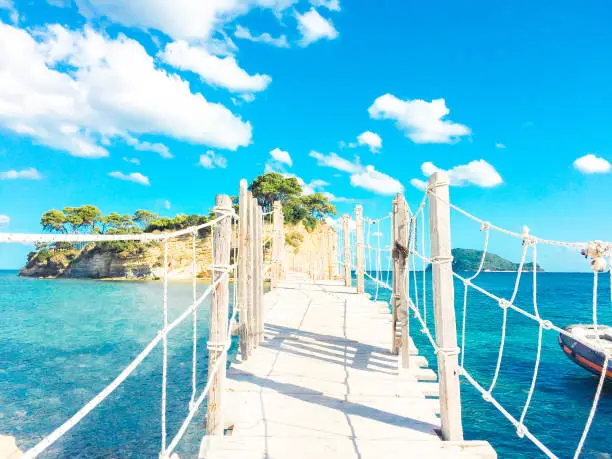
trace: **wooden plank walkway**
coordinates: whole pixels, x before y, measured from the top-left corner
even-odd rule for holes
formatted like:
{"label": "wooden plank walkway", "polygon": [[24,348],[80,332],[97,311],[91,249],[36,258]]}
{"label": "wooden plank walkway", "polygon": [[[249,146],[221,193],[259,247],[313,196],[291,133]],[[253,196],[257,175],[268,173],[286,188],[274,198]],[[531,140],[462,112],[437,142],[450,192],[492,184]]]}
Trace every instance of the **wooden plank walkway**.
{"label": "wooden plank walkway", "polygon": [[406,457],[497,457],[488,442],[442,442],[439,437],[438,399],[430,397],[437,394],[436,376],[411,343],[411,352],[421,368],[408,371],[399,369],[398,357],[389,352],[391,335],[390,316],[386,303],[375,303],[339,281],[311,281],[301,274],[291,274],[278,288],[265,295],[266,320],[265,340],[244,363],[238,359],[228,371],[223,404],[226,425],[233,426],[231,435],[223,437],[203,437],[199,457],[212,459],[378,458],[399,455]]}

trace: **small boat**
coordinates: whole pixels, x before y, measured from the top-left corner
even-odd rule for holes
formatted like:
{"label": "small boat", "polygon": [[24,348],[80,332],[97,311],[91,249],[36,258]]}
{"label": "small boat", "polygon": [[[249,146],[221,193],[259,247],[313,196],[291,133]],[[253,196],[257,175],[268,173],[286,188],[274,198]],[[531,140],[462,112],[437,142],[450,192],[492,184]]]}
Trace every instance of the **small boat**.
{"label": "small boat", "polygon": [[[597,336],[594,325],[587,325],[578,324],[574,325],[570,325],[564,328],[572,337],[560,333],[559,338],[559,344],[566,355],[574,362],[583,368],[600,377],[605,360],[604,353],[599,349],[603,349],[608,355],[612,355],[612,327],[602,325],[598,325],[597,330]],[[606,372],[606,381],[612,381],[612,360],[609,360]],[[599,340],[596,339],[598,334]]]}

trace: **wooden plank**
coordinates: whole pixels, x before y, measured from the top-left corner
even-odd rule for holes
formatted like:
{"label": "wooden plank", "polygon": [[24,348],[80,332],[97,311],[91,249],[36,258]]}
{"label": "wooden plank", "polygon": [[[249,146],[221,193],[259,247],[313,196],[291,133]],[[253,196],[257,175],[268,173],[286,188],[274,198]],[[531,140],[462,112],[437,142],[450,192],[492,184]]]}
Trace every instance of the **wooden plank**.
{"label": "wooden plank", "polygon": [[436,341],[439,348],[438,357],[438,370],[440,374],[440,397],[442,429],[442,435],[445,440],[458,441],[463,439],[459,378],[457,370],[458,362],[458,354],[456,330],[456,322],[454,306],[454,291],[452,271],[449,195],[449,182],[448,175],[444,172],[436,172],[429,179],[428,185],[435,195],[429,198],[429,215],[432,267],[433,298],[435,319]]}
{"label": "wooden plank", "polygon": [[346,287],[345,280],[312,281],[304,274],[290,273],[285,281],[280,281],[277,289],[267,293],[264,298],[266,318],[265,340],[246,361],[240,359],[233,363],[227,373],[227,402],[225,406],[227,423],[232,425],[232,436],[217,439],[205,437],[201,443],[200,458],[287,458],[294,459],[319,457],[350,458],[376,458],[409,452],[412,457],[496,457],[488,443],[445,444],[439,437],[440,424],[438,399],[428,397],[436,394],[436,373],[425,367],[427,361],[419,356],[412,356],[413,368],[401,369],[400,358],[388,350],[388,329],[391,315],[377,313],[380,305]]}
{"label": "wooden plank", "polygon": [[331,439],[323,437],[316,437],[316,432],[310,437],[292,437],[272,438],[263,436],[243,437],[228,437],[227,439],[211,438],[202,443],[199,458],[204,459],[287,459],[338,458],[377,459],[391,457],[433,458],[442,459],[458,458],[463,459],[492,459],[498,457],[489,443],[480,441],[450,442],[438,442],[406,440],[402,438],[356,439],[349,436]]}

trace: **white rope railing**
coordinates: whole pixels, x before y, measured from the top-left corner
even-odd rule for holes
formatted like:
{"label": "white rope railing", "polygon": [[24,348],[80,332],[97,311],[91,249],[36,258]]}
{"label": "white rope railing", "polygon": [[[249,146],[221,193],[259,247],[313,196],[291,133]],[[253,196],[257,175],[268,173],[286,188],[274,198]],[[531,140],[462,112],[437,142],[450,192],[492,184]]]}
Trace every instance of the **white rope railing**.
{"label": "white rope railing", "polygon": [[[547,456],[553,458],[557,457],[552,451],[532,434],[525,425],[525,419],[533,398],[541,362],[543,330],[554,330],[563,335],[571,337],[571,333],[541,316],[537,300],[537,244],[543,244],[573,248],[586,248],[590,243],[569,243],[533,237],[525,227],[522,233],[512,232],[496,226],[467,212],[462,209],[443,200],[436,196],[433,189],[429,189],[419,208],[423,208],[427,196],[431,199],[439,199],[453,209],[479,223],[485,234],[483,253],[476,273],[469,277],[464,277],[453,271],[452,275],[464,284],[464,299],[462,323],[461,359],[458,370],[482,396],[484,400],[493,404],[514,426],[519,437],[526,437]],[[508,319],[507,310],[512,310],[538,323],[537,348],[529,390],[518,421],[493,397],[492,393],[498,380],[503,357]],[[467,313],[467,294],[469,286],[497,302],[503,313],[500,344],[493,379],[488,389],[483,388],[465,368],[465,344]],[[523,247],[513,291],[510,300],[506,300],[473,283],[482,271],[488,251],[490,229],[521,239]],[[515,302],[525,263],[527,251],[531,246],[532,252],[532,291],[533,313],[517,306]],[[575,458],[579,457],[596,411],[606,373],[608,363],[611,359],[610,352],[600,345],[598,350],[605,356],[604,365],[588,418],[579,443],[574,454]],[[598,273],[595,268],[593,284],[593,322],[597,324],[597,281]],[[430,264],[447,261],[434,260],[412,248],[409,253]],[[433,347],[438,351],[428,329],[426,334]],[[599,243],[608,247],[609,243]],[[420,317],[416,317],[424,324]],[[424,224],[422,230],[424,235]]]}
{"label": "white rope railing", "polygon": [[[196,282],[197,274],[197,259],[196,240],[198,231],[207,227],[211,227],[225,218],[238,219],[232,209],[214,209],[220,216],[204,224],[172,232],[162,233],[107,235],[89,235],[69,234],[61,235],[6,233],[0,233],[0,242],[17,242],[21,243],[40,242],[109,241],[162,241],[164,270],[163,279],[163,313],[162,328],[140,353],[131,361],[117,377],[65,422],[23,454],[24,459],[30,459],[38,456],[69,431],[94,409],[130,376],[161,341],[163,346],[162,367],[161,422],[161,448],[160,457],[168,457],[176,447],[193,417],[210,390],[213,377],[217,372],[222,359],[220,358],[214,368],[209,369],[208,381],[202,393],[196,400],[197,350],[197,309],[228,276],[237,269],[237,264],[224,267],[220,270],[213,265],[210,270],[220,271],[218,276],[198,299]],[[166,424],[168,357],[167,338],[169,333],[186,319],[190,314],[193,319],[192,374],[192,391],[189,404],[189,412],[180,429],[170,444],[166,446],[167,433]],[[192,233],[192,305],[181,313],[176,319],[168,324],[168,240],[174,238]],[[234,307],[227,334],[228,339],[223,348],[222,355],[226,354],[231,346],[231,330],[235,327],[237,309],[236,304],[236,288],[234,288]],[[237,257],[238,244],[235,244]]]}
{"label": "white rope railing", "polygon": [[[492,404],[507,419],[511,422],[520,438],[526,437],[549,458],[557,458],[555,454],[526,427],[525,420],[533,399],[541,363],[544,330],[553,330],[565,336],[572,337],[571,333],[555,324],[541,315],[538,306],[537,290],[538,282],[537,245],[542,244],[588,250],[591,242],[565,242],[540,238],[530,235],[527,227],[520,233],[507,230],[477,217],[450,203],[439,198],[432,189],[428,189],[416,210],[409,218],[410,223],[408,241],[409,264],[413,272],[412,279],[408,278],[407,284],[413,286],[413,294],[408,287],[409,307],[421,326],[421,330],[431,345],[435,353],[460,353],[460,359],[457,370],[482,396],[484,400]],[[424,211],[429,199],[439,199],[452,209],[480,224],[480,230],[484,233],[483,250],[476,272],[465,277],[452,270],[452,275],[463,284],[463,312],[461,328],[461,348],[441,349],[436,342],[435,335],[429,328],[427,318],[428,303],[427,296],[427,264],[448,263],[447,259],[433,259],[425,254],[426,241],[425,240],[426,228]],[[538,326],[537,345],[532,374],[526,398],[518,418],[510,414],[492,394],[498,381],[502,363],[506,339],[509,309],[514,311],[536,322]],[[484,388],[465,367],[465,355],[467,327],[468,299],[468,292],[471,287],[496,302],[502,310],[502,325],[500,331],[500,344],[498,349],[493,378],[488,388]],[[522,243],[522,252],[511,296],[508,300],[490,292],[474,283],[484,270],[492,230],[520,239]],[[593,421],[601,395],[609,362],[612,361],[612,354],[600,345],[595,348],[604,354],[605,359],[602,372],[598,379],[598,385],[584,429],[574,454],[574,459],[579,457]],[[517,305],[516,300],[522,275],[525,270],[526,259],[529,247],[532,252],[532,295],[533,311],[529,311]],[[370,267],[375,266],[377,271],[372,275],[367,269],[365,275],[376,284],[376,299],[379,287],[392,291],[388,276],[384,283],[379,276],[381,263],[380,256],[387,250],[372,246],[368,227],[366,247],[370,253],[366,258]],[[593,320],[597,342],[599,338],[597,331],[597,288],[598,270],[593,262],[594,269],[593,286]],[[607,257],[612,263],[612,243],[596,241]],[[420,287],[417,277],[416,258],[421,261],[421,280]],[[376,220],[366,219],[366,223],[372,225],[386,218]],[[375,253],[375,259],[372,263],[371,252]],[[612,287],[612,269],[610,269],[610,278]],[[420,236],[417,237],[420,219]],[[389,272],[391,265],[391,257],[389,257]]]}

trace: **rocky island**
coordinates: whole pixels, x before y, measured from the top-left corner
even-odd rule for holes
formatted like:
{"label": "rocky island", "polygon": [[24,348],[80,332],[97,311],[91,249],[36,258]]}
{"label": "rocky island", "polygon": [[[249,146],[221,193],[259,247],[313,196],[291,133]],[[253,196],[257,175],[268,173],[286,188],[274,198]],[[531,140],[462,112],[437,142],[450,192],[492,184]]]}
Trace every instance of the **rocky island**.
{"label": "rocky island", "polygon": [[[163,246],[162,242],[112,241],[113,242],[78,243],[58,242],[38,245],[28,255],[27,263],[19,272],[19,276],[47,278],[73,278],[147,280],[159,279],[163,273]],[[94,205],[88,205],[49,210],[42,215],[40,222],[44,232],[60,234],[120,234],[169,232],[203,224],[213,219],[212,215],[189,215],[179,214],[172,218],[159,215],[146,210],[138,210],[133,214],[122,215],[114,211],[105,215]],[[286,227],[286,239],[292,256],[298,255],[302,246],[308,246],[309,240],[316,237],[319,231],[327,231],[324,218],[336,214],[335,206],[329,203],[328,198],[320,193],[304,195],[302,188],[297,179],[272,172],[261,175],[251,183],[249,188],[265,210],[271,210],[274,200],[282,201]],[[170,279],[189,279],[193,273],[192,234],[168,240],[168,273]],[[202,279],[210,276],[209,267],[212,261],[212,244],[210,227],[198,231],[196,246],[196,274]],[[237,197],[233,204],[237,211]]]}

